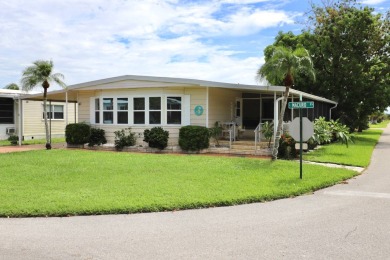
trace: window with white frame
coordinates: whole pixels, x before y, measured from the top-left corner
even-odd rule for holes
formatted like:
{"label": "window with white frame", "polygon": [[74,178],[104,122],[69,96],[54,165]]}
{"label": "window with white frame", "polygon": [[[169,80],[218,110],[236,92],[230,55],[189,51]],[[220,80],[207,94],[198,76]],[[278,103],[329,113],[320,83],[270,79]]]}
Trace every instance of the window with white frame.
{"label": "window with white frame", "polygon": [[181,124],[182,112],[182,97],[167,96],[167,124]]}
{"label": "window with white frame", "polygon": [[98,124],[100,123],[100,100],[101,99],[97,98],[95,100],[95,123]]}
{"label": "window with white frame", "polygon": [[128,124],[128,98],[117,98],[117,123],[120,124]]}
{"label": "window with white frame", "polygon": [[113,124],[113,107],[113,98],[103,98],[103,124]]}
{"label": "window with white frame", "polygon": [[145,124],[145,98],[138,97],[133,99],[133,123],[136,124]]}
{"label": "window with white frame", "polygon": [[149,124],[161,124],[161,97],[149,97]]}
{"label": "window with white frame", "polygon": [[[121,124],[126,125],[130,124],[137,125],[160,125],[164,124],[171,125],[181,125],[184,111],[183,104],[183,96],[157,96],[135,97],[111,97],[91,98],[91,114],[94,114],[93,123],[98,124]],[[57,114],[53,114],[54,116],[58,116]]]}
{"label": "window with white frame", "polygon": [[[50,119],[64,119],[64,105],[48,105],[46,106],[47,118]],[[44,120],[44,114],[43,112],[42,117]]]}
{"label": "window with white frame", "polygon": [[0,124],[13,124],[14,122],[14,100],[11,98],[0,98]]}

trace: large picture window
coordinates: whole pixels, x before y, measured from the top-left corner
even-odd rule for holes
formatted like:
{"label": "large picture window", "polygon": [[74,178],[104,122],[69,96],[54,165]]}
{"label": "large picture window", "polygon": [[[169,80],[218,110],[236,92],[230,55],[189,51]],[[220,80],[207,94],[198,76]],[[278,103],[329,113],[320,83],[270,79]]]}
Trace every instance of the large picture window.
{"label": "large picture window", "polygon": [[182,104],[182,98],[180,97],[167,97],[167,124],[181,124]]}
{"label": "large picture window", "polygon": [[113,98],[103,98],[103,124],[113,124]]}
{"label": "large picture window", "polygon": [[14,103],[13,99],[9,98],[0,98],[0,124],[13,124],[14,122]]}
{"label": "large picture window", "polygon": [[[48,105],[46,106],[47,118],[50,119],[64,119],[64,106],[62,105]],[[42,117],[44,120],[44,114],[43,112]]]}
{"label": "large picture window", "polygon": [[117,120],[118,124],[128,124],[128,98],[118,98],[117,101]]}
{"label": "large picture window", "polygon": [[134,124],[145,124],[145,98],[134,98],[133,103],[133,112]]}
{"label": "large picture window", "polygon": [[150,97],[149,100],[149,124],[161,124],[161,97]]}
{"label": "large picture window", "polygon": [[[173,95],[165,96],[132,96],[107,97],[94,97],[90,99],[91,124],[103,124],[126,125],[169,125],[181,125],[183,121],[183,114],[186,110],[183,106],[183,96],[177,96]],[[59,108],[52,106],[52,116],[56,118],[63,117],[63,108]]]}

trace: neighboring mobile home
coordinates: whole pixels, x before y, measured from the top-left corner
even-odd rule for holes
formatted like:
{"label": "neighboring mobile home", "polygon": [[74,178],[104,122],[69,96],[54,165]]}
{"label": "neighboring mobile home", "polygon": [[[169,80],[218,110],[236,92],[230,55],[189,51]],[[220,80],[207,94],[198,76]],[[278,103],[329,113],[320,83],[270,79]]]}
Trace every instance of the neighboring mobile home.
{"label": "neighboring mobile home", "polygon": [[[0,89],[0,140],[7,139],[11,134],[21,135],[22,139],[26,140],[33,139],[41,139],[45,138],[45,132],[43,108],[43,101],[20,100],[21,95],[25,98],[34,94],[29,94],[20,90],[16,90]],[[48,106],[47,110],[49,121],[49,129],[52,137],[64,137],[65,124],[77,122],[77,115],[76,111],[77,107],[74,103],[56,102],[52,102],[48,102],[47,106]],[[36,95],[43,95],[35,92]]]}
{"label": "neighboring mobile home", "polygon": [[[266,86],[235,84],[190,79],[128,75],[83,83],[70,86],[66,89],[47,93],[49,100],[78,102],[78,122],[86,122],[95,127],[104,129],[109,143],[114,143],[114,131],[125,128],[131,127],[132,131],[139,135],[138,141],[142,144],[142,134],[144,130],[159,126],[170,132],[169,145],[177,145],[179,130],[184,125],[194,125],[212,127],[217,121],[232,127],[238,126],[244,135],[250,136],[259,125],[267,120],[276,122],[280,106],[280,101],[285,88],[278,86]],[[290,101],[298,101],[301,94],[304,100],[315,101],[315,109],[304,109],[302,114],[312,120],[320,116],[330,117],[331,111],[337,104],[336,102],[292,89],[289,97]],[[287,108],[284,120],[289,121],[297,115],[297,111],[292,111]],[[27,99],[34,100],[41,100],[41,95],[32,95]]]}

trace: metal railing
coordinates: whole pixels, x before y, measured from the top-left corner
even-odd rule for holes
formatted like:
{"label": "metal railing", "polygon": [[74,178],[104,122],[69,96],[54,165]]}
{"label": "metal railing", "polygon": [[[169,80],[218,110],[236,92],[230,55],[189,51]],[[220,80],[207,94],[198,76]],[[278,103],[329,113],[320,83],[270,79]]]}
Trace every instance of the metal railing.
{"label": "metal railing", "polygon": [[255,135],[255,154],[257,154],[257,145],[259,141],[260,143],[261,139],[261,132],[263,123],[259,123],[257,127],[256,127],[254,131]]}

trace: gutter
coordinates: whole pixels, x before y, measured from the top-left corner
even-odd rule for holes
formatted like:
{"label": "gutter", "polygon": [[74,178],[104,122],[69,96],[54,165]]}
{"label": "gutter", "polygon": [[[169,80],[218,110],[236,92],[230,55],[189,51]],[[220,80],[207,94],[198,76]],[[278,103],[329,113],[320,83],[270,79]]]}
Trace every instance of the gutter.
{"label": "gutter", "polygon": [[329,113],[330,113],[329,116],[329,120],[332,119],[332,109],[336,108],[338,104],[337,102],[335,105],[335,106],[330,108]]}

